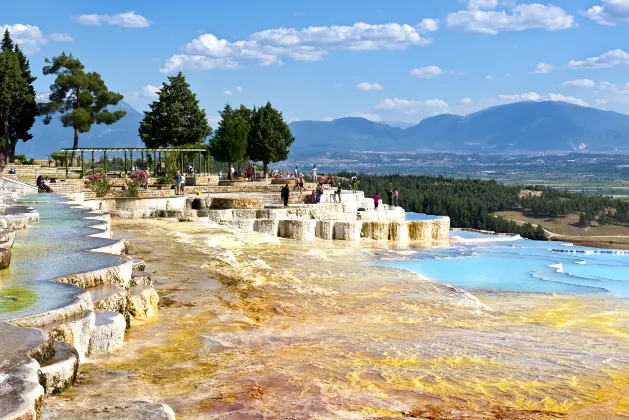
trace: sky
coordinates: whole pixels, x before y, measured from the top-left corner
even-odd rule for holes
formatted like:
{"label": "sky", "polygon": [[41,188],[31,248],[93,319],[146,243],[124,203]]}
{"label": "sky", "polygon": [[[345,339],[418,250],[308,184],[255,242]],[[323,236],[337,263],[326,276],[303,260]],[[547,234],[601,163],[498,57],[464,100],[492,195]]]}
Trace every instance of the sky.
{"label": "sky", "polygon": [[87,70],[99,72],[110,89],[124,94],[126,101],[138,110],[146,110],[167,77],[183,72],[215,128],[218,112],[225,104],[255,106],[270,102],[289,120],[328,120],[348,116],[364,117],[374,121],[417,122],[426,117],[446,113],[465,115],[491,106],[525,100],[558,100],[629,114],[629,0],[561,0],[533,3],[516,0],[317,0],[241,0],[237,3],[212,1],[114,0],[103,2],[33,0],[28,2],[15,2],[0,15],[0,29],[9,29],[13,38],[29,56],[38,94],[45,95],[54,77],[41,74],[44,61],[65,51],[81,59]]}

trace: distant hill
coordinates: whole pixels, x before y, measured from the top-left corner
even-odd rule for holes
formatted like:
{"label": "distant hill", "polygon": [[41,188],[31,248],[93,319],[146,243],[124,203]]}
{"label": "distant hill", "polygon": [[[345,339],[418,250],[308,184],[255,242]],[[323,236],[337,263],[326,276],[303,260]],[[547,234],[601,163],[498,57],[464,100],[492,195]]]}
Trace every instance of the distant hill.
{"label": "distant hill", "polygon": [[454,151],[474,153],[503,152],[537,152],[587,150],[600,152],[607,151],[629,151],[629,115],[559,102],[522,102],[492,107],[465,117],[447,114],[424,119],[417,125],[404,129],[389,126],[358,118],[345,118],[329,122],[317,121],[300,121],[289,124],[296,138],[292,151],[298,154],[360,150],[385,151]]}
{"label": "distant hill", "polygon": [[396,149],[395,141],[403,137],[404,130],[368,120],[363,118],[347,117],[329,121],[295,121],[289,125],[296,140],[290,150],[295,153],[304,153],[334,151],[367,150],[374,150],[383,151]]}
{"label": "distant hill", "polygon": [[[127,115],[115,124],[109,125],[93,125],[89,133],[79,133],[79,147],[145,147],[139,136],[138,130],[143,114],[122,100],[117,106],[110,108],[114,110],[121,109],[127,111]],[[50,153],[59,151],[63,148],[69,148],[73,146],[73,139],[74,133],[72,128],[63,127],[58,119],[53,120],[49,125],[44,125],[40,117],[36,122],[31,131],[33,138],[27,142],[18,143],[16,153],[25,154],[30,158],[43,158]]]}

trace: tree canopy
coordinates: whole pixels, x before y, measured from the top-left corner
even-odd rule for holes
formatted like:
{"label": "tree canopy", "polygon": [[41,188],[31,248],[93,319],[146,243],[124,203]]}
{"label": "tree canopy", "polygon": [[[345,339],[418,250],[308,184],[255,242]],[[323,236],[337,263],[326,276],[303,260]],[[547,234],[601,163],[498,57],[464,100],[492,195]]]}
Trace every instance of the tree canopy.
{"label": "tree canopy", "polygon": [[[89,132],[93,124],[112,124],[118,121],[126,115],[126,111],[118,110],[111,112],[106,108],[111,105],[116,105],[124,98],[122,94],[110,91],[98,72],[84,72],[84,66],[79,59],[63,52],[60,56],[44,60],[48,64],[43,69],[44,75],[56,75],[55,82],[51,86],[50,102],[41,108],[47,116],[44,122],[49,125],[53,115],[60,114],[60,119],[64,127],[74,127],[74,139],[73,148],[78,149],[79,133]],[[75,151],[71,156],[74,160]]]}
{"label": "tree canopy", "polygon": [[38,114],[37,105],[35,101],[35,90],[32,83],[37,79],[31,75],[29,62],[18,46],[13,43],[8,30],[6,30],[2,40],[0,58],[0,121],[2,121],[2,132],[6,156],[14,157],[18,140],[29,141],[32,137],[29,132],[33,125]]}
{"label": "tree canopy", "polygon": [[244,156],[247,149],[247,138],[250,128],[250,126],[246,118],[246,111],[250,111],[242,105],[240,110],[233,110],[230,105],[226,105],[223,111],[220,112],[221,118],[219,125],[214,138],[210,141],[210,152],[213,157],[219,161],[226,162],[231,166],[232,163],[241,160]]}
{"label": "tree canopy", "polygon": [[150,104],[150,110],[144,112],[144,118],[139,127],[140,136],[147,147],[174,147],[189,144],[196,144],[203,143],[212,132],[207,120],[205,111],[199,107],[199,102],[181,72],[176,76],[168,77],[168,82],[163,83],[157,100]]}
{"label": "tree canopy", "polygon": [[261,161],[264,166],[265,175],[268,170],[268,164],[270,163],[283,161],[287,159],[289,154],[289,148],[295,140],[288,125],[283,120],[282,113],[273,108],[269,101],[265,106],[252,110],[250,118],[250,128],[248,139],[247,155],[254,161]]}

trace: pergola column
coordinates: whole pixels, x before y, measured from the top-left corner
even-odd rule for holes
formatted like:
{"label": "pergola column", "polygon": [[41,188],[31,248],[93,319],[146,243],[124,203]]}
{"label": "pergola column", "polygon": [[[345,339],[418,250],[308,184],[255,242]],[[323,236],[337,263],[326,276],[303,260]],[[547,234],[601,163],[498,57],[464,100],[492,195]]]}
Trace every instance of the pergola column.
{"label": "pergola column", "polygon": [[95,170],[95,166],[94,151],[92,151],[91,154],[92,171],[94,174]]}
{"label": "pergola column", "polygon": [[81,152],[81,178],[84,178],[85,171],[84,164],[84,152]]}
{"label": "pergola column", "polygon": [[66,150],[65,155],[65,164],[66,180],[68,177],[69,170],[68,167],[68,153]]}

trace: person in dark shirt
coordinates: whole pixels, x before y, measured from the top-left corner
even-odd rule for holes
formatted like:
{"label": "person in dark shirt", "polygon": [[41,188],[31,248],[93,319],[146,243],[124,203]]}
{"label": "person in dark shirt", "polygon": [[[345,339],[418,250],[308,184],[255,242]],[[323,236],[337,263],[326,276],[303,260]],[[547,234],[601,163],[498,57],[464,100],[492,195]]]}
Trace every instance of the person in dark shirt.
{"label": "person in dark shirt", "polygon": [[393,206],[393,191],[392,187],[389,187],[387,191],[388,202],[389,206]]}
{"label": "person in dark shirt", "polygon": [[281,192],[281,196],[283,200],[284,207],[287,207],[288,205],[290,190],[289,185],[287,180],[286,183]]}

